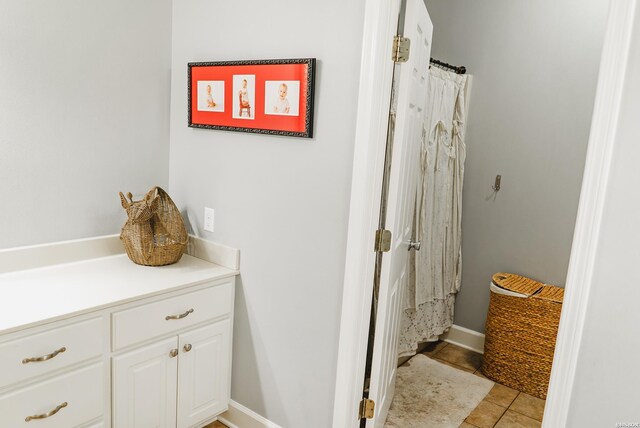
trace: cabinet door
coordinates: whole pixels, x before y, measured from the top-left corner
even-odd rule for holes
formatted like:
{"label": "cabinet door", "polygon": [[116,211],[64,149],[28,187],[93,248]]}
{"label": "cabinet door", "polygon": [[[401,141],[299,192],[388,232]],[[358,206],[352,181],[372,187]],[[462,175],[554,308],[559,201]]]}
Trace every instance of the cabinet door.
{"label": "cabinet door", "polygon": [[113,428],[161,428],[174,427],[176,423],[176,394],[178,357],[171,357],[171,351],[177,349],[177,336],[130,352],[113,358]]}
{"label": "cabinet door", "polygon": [[231,347],[230,336],[231,323],[228,319],[190,332],[179,336],[179,345],[180,355],[179,359],[178,400],[178,428],[188,428],[227,409],[229,399],[230,379],[230,359]]}

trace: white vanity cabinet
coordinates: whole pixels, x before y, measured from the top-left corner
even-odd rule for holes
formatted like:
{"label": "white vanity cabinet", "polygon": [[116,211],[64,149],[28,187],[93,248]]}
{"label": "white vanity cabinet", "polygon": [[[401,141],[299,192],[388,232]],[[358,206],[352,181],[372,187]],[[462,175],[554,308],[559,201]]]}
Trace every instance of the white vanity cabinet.
{"label": "white vanity cabinet", "polygon": [[115,350],[125,348],[130,350],[114,353],[112,358],[113,382],[113,428],[171,427],[190,428],[214,417],[226,409],[229,398],[231,339],[231,315],[233,304],[233,279],[228,279],[197,291],[145,304],[113,314],[113,345]]}
{"label": "white vanity cabinet", "polygon": [[0,319],[0,428],[201,428],[227,409],[230,395],[231,352],[235,277],[239,272],[239,251],[192,237],[189,251],[177,264],[160,267],[135,266],[124,253],[116,235],[38,247],[0,251],[0,311],[3,315]]}
{"label": "white vanity cabinet", "polygon": [[105,353],[107,341],[102,316],[91,319],[68,323],[55,323],[43,329],[31,329],[4,337],[5,341],[0,342],[0,392],[0,427],[27,427],[64,428],[85,426],[89,423],[96,427],[104,425],[104,417],[107,412],[106,405],[108,370]]}

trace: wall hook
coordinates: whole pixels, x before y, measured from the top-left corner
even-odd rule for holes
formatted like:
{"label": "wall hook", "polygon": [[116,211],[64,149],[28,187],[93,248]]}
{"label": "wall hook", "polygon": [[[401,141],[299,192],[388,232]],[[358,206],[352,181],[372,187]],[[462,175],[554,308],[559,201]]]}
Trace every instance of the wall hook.
{"label": "wall hook", "polygon": [[494,184],[491,188],[496,192],[500,191],[501,185],[501,175],[497,175],[495,179],[495,183]]}

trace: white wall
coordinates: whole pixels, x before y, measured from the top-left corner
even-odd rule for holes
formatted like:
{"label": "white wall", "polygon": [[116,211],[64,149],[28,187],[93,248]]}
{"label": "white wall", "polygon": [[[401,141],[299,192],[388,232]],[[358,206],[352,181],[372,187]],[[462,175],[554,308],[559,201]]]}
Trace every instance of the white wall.
{"label": "white wall", "polygon": [[[213,2],[204,0],[173,0],[173,62],[171,122],[170,192],[178,205],[192,211],[202,234],[203,207],[215,208],[215,233],[203,233],[206,238],[241,249],[241,275],[237,290],[234,334],[232,396],[234,400],[284,427],[328,427],[331,423],[344,266],[352,161],[364,2],[274,0],[268,1]],[[315,136],[312,140],[187,128],[187,62],[194,61],[291,58],[316,57],[318,61],[315,112]]]}
{"label": "white wall", "polygon": [[[520,273],[548,283],[564,285],[570,252],[589,131],[608,4],[608,0],[514,1],[488,0],[426,0],[434,25],[433,57],[457,65],[465,65],[474,78],[472,88],[466,141],[467,151],[463,197],[463,265],[462,288],[457,298],[455,324],[483,332],[489,298],[488,284],[493,273],[502,271]],[[491,189],[497,174],[502,174],[502,189],[496,196]]]}
{"label": "white wall", "polygon": [[62,0],[53,2],[41,1],[3,1],[0,10],[0,202],[0,248],[92,236],[118,232],[125,218],[117,195],[118,191],[142,193],[155,184],[166,186],[168,182],[171,8],[171,0],[109,0]]}
{"label": "white wall", "polygon": [[567,425],[569,427],[613,427],[617,423],[640,423],[640,394],[637,387],[640,382],[640,373],[637,369],[638,354],[640,350],[640,325],[638,321],[638,302],[640,298],[640,273],[637,268],[640,257],[638,212],[640,212],[640,194],[637,187],[640,182],[640,147],[639,143],[640,123],[640,39],[637,34],[640,29],[640,10],[636,1],[634,32],[631,39],[630,60],[627,67],[621,107],[606,190],[606,206],[600,226],[600,236],[595,257],[596,265],[592,275],[592,282]]}

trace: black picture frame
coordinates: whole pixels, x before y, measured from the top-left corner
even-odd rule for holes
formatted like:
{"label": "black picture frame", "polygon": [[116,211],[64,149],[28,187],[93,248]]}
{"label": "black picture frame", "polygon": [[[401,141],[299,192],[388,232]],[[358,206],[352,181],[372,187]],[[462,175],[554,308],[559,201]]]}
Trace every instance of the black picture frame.
{"label": "black picture frame", "polygon": [[309,138],[313,137],[316,58],[302,58],[300,59],[283,59],[193,62],[188,62],[188,127],[197,128],[296,137]]}

